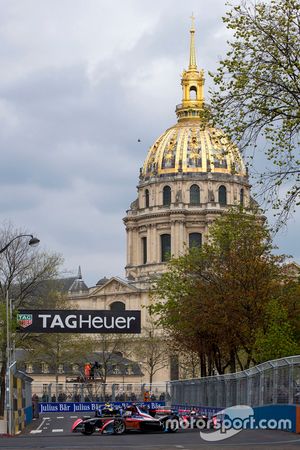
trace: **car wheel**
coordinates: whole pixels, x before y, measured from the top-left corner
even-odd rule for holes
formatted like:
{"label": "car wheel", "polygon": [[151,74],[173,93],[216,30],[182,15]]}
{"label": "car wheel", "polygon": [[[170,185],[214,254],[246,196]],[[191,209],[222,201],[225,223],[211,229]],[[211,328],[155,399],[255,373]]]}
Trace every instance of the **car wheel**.
{"label": "car wheel", "polygon": [[120,435],[124,433],[126,429],[126,428],[125,424],[123,420],[117,419],[119,420],[115,420],[113,426],[114,434]]}
{"label": "car wheel", "polygon": [[92,424],[88,422],[84,424],[84,427],[82,431],[81,432],[86,435],[90,435],[94,433],[95,432],[95,428],[94,424]]}

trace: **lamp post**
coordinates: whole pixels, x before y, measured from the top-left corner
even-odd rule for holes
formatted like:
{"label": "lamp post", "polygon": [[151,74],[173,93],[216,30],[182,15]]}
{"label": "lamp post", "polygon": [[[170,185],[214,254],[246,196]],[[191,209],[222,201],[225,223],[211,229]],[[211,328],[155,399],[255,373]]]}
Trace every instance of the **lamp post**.
{"label": "lamp post", "polygon": [[29,239],[28,245],[33,246],[35,246],[39,244],[40,240],[32,235],[30,234],[22,234],[17,236],[12,239],[0,250],[0,254],[7,250],[8,248],[14,241],[23,237],[30,237],[30,241]]}
{"label": "lamp post", "polygon": [[[16,361],[11,362],[11,335],[10,324],[12,313],[11,306],[11,302],[9,298],[9,292],[7,287],[6,292],[6,361],[6,400],[7,422],[7,430],[9,435],[13,434],[12,433],[12,415],[11,392],[11,371],[12,367],[16,364]],[[39,244],[40,240],[30,234],[21,234],[16,236],[12,239],[0,250],[0,254],[4,253],[15,240],[20,239],[24,237],[29,237],[30,239],[27,245],[34,246]]]}

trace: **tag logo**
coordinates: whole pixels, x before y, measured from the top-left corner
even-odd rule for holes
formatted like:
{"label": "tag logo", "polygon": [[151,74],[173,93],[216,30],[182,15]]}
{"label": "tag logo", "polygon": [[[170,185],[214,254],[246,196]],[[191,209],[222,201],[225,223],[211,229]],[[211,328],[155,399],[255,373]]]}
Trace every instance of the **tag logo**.
{"label": "tag logo", "polygon": [[23,328],[25,328],[31,325],[33,321],[32,318],[32,314],[18,314],[17,317],[17,321],[19,326]]}

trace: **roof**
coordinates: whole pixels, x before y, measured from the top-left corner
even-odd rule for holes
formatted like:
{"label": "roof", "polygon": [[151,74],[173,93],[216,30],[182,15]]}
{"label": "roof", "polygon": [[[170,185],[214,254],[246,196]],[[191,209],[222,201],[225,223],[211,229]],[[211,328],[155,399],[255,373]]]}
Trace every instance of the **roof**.
{"label": "roof", "polygon": [[240,154],[238,148],[230,142],[224,133],[219,130],[207,127],[203,127],[203,123],[199,120],[198,122],[179,122],[174,126],[165,131],[155,142],[150,148],[142,170],[141,179],[147,179],[153,176],[173,175],[177,174],[206,173],[205,172],[234,174],[242,176],[246,176],[246,170]]}
{"label": "roof", "polygon": [[96,286],[100,286],[106,284],[109,280],[109,278],[108,278],[105,276],[99,280],[96,284]]}
{"label": "roof", "polygon": [[73,293],[75,293],[88,292],[89,290],[87,286],[84,281],[79,279],[75,279],[72,284],[68,290],[68,292]]}
{"label": "roof", "polygon": [[89,290],[87,286],[83,280],[82,277],[81,267],[79,266],[78,270],[78,274],[76,279],[73,282],[68,291],[70,293],[79,293],[88,292]]}
{"label": "roof", "polygon": [[[74,356],[74,361],[63,364],[63,375],[71,375],[83,373],[84,365],[88,362],[93,363],[97,361],[100,365],[104,363],[108,366],[108,375],[116,375],[116,367],[118,370],[118,374],[123,375],[127,374],[129,365],[131,369],[130,375],[137,376],[141,376],[142,372],[139,363],[124,357],[121,352],[92,352],[83,357],[76,358]],[[56,372],[55,366],[49,356],[42,356],[37,360],[31,361],[30,354],[23,350],[17,350],[16,355],[18,370],[26,371],[26,364],[32,364],[32,374],[42,374],[42,363],[48,364],[48,374],[55,374]],[[74,372],[74,365],[79,365],[78,372]]]}
{"label": "roof", "polygon": [[230,175],[247,176],[245,167],[237,146],[231,142],[224,132],[209,125],[204,98],[204,71],[197,68],[195,42],[195,30],[193,22],[190,31],[190,55],[188,69],[183,71],[181,80],[182,92],[182,103],[176,106],[176,112],[178,119],[178,123],[165,131],[150,148],[140,176],[142,182],[154,177],[204,173],[221,173]]}

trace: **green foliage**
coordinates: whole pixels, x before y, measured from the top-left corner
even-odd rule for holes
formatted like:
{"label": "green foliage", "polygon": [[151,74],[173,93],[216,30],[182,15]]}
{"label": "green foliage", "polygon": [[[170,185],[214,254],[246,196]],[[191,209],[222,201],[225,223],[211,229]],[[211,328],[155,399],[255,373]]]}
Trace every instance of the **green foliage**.
{"label": "green foliage", "polygon": [[259,362],[270,360],[293,355],[298,354],[299,350],[299,346],[296,342],[294,332],[288,317],[288,311],[278,300],[272,299],[267,306],[266,311],[267,327],[265,333],[263,330],[259,330],[257,334],[256,345],[256,357]]}
{"label": "green foliage", "polygon": [[[154,301],[150,311],[158,316],[158,323],[166,329],[181,350],[196,353],[200,358],[203,376],[207,366],[210,374],[214,366],[220,374],[229,366],[233,371],[237,361],[241,369],[248,367],[255,359],[254,351],[257,331],[263,327],[265,305],[274,297],[284,280],[281,267],[284,257],[272,255],[272,244],[269,231],[261,216],[252,212],[246,212],[240,209],[232,209],[216,220],[211,227],[207,242],[199,249],[191,248],[186,255],[170,261],[168,270],[158,281],[153,291]],[[240,353],[246,354],[245,361],[240,358]]]}
{"label": "green foliage", "polygon": [[[260,183],[267,200],[280,211],[281,220],[285,219],[294,206],[299,204],[300,180],[299,138],[300,122],[300,0],[259,0],[255,2],[242,0],[240,4],[231,8],[223,19],[227,27],[233,34],[226,57],[221,60],[217,72],[212,75],[217,90],[212,93],[212,114],[215,125],[220,126],[232,139],[236,140],[241,148],[256,147],[258,138],[262,136],[268,144],[266,148],[266,156],[273,164],[271,169],[261,175]],[[286,196],[280,199],[278,194],[282,185],[288,186]]]}

